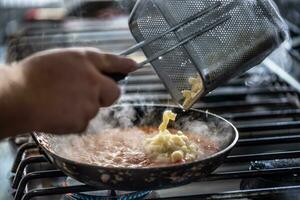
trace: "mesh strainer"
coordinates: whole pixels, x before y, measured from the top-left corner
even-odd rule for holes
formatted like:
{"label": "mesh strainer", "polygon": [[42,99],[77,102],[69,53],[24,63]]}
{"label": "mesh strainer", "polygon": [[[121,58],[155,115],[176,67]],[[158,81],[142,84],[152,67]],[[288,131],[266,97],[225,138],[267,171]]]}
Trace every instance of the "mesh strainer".
{"label": "mesh strainer", "polygon": [[[287,36],[286,26],[279,14],[272,0],[152,0],[139,0],[135,6],[129,21],[129,26],[132,33],[138,44],[122,54],[127,55],[141,48],[148,59],[140,65],[150,62],[176,102],[186,109],[190,108],[199,97],[204,95],[211,91],[231,78],[245,71],[259,63],[276,48]],[[195,81],[199,83],[193,85]]]}

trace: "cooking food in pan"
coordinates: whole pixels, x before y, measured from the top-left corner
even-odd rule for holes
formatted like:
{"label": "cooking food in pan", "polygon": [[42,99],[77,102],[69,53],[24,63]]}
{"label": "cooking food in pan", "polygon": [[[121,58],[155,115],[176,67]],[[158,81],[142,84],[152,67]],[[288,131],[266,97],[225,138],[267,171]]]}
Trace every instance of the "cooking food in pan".
{"label": "cooking food in pan", "polygon": [[[81,134],[61,135],[46,133],[34,133],[33,135],[41,150],[51,162],[69,176],[84,183],[101,188],[128,191],[141,191],[166,188],[182,185],[207,176],[221,164],[238,140],[238,132],[231,123],[216,115],[206,112],[192,109],[185,112],[179,107],[174,107],[159,105],[121,105],[101,110],[98,115],[91,123],[86,132]],[[163,124],[161,119],[164,114]]]}
{"label": "cooking food in pan", "polygon": [[159,133],[156,131],[154,131],[154,136],[147,138],[144,143],[144,147],[146,155],[151,163],[162,163],[166,164],[171,163],[182,163],[195,160],[212,154],[217,152],[217,144],[211,140],[202,137],[198,134],[190,132],[185,134],[180,130],[172,129],[168,131],[168,125],[170,120],[175,121],[177,115],[171,111],[168,110],[163,113],[163,121],[159,127]]}
{"label": "cooking food in pan", "polygon": [[66,137],[62,141],[57,143],[57,153],[65,157],[67,157],[78,162],[92,164],[107,167],[143,167],[166,166],[170,164],[183,163],[204,158],[218,151],[217,143],[210,139],[193,132],[186,132],[185,134],[181,131],[177,129],[166,129],[170,120],[175,121],[176,115],[170,111],[165,111],[163,114],[163,123],[159,126],[160,130],[156,127],[145,126],[141,127],[119,128],[106,129],[79,136],[77,135],[73,135]]}

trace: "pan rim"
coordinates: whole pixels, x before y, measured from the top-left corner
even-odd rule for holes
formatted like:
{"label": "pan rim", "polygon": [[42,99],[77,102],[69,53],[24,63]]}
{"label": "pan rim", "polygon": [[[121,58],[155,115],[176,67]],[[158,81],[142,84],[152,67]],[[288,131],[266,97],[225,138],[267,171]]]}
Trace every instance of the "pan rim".
{"label": "pan rim", "polygon": [[[72,160],[61,156],[57,154],[50,149],[46,147],[39,142],[37,138],[39,134],[50,134],[52,133],[37,132],[33,132],[32,134],[35,141],[37,142],[38,146],[42,148],[45,152],[45,154],[46,154],[50,153],[51,157],[55,157],[58,158],[66,163],[70,163],[73,165],[78,165],[93,168],[109,170],[116,170],[120,171],[125,170],[146,171],[144,170],[151,171],[155,171],[163,169],[170,169],[186,167],[193,166],[196,164],[207,162],[224,154],[229,151],[235,146],[238,141],[239,137],[239,133],[236,127],[230,122],[224,118],[216,114],[206,111],[192,108],[188,110],[191,111],[198,112],[215,117],[225,122],[230,125],[234,132],[234,138],[230,144],[225,148],[203,159],[179,164],[171,164],[167,166],[140,167],[106,167],[98,165],[93,164],[89,164]],[[127,104],[118,104],[111,107],[112,108],[122,107],[126,106],[139,107],[155,107],[174,108],[181,109],[181,107],[175,105],[161,104],[129,104],[125,103]]]}

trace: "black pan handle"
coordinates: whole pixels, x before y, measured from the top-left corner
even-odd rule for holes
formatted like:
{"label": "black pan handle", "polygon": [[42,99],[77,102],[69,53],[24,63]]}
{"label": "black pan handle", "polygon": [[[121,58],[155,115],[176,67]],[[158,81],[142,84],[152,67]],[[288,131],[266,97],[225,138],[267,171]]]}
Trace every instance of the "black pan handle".
{"label": "black pan handle", "polygon": [[125,79],[127,76],[127,74],[119,73],[114,73],[108,74],[106,73],[105,75],[111,78],[117,82],[118,82]]}

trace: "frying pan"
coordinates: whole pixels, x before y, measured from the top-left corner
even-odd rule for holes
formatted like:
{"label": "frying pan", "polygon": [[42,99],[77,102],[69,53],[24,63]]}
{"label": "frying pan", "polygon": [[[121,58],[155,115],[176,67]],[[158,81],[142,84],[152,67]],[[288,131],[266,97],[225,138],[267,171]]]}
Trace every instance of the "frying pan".
{"label": "frying pan", "polygon": [[[187,128],[186,123],[199,123],[208,128],[210,133],[204,136],[215,138],[218,142],[220,148],[218,152],[203,159],[192,162],[181,164],[175,164],[159,167],[138,168],[106,167],[84,163],[77,162],[69,158],[61,156],[55,145],[65,136],[37,132],[33,133],[33,137],[38,144],[41,150],[49,160],[53,164],[67,175],[81,182],[95,187],[125,191],[142,191],[168,188],[183,185],[205,177],[215,170],[224,160],[236,143],[238,139],[238,131],[231,123],[221,117],[211,113],[194,109],[185,112],[180,108],[161,105],[120,105],[105,109],[101,109],[99,116],[105,113],[105,117],[101,116],[101,120],[105,122],[105,126],[118,127],[124,126],[123,122],[127,117],[130,121],[132,126],[154,126],[158,127],[161,121],[162,114],[166,109],[170,109],[177,114],[176,122],[171,123],[169,127],[180,128],[184,131]],[[97,124],[97,117],[91,122],[91,126],[87,130],[95,128],[101,131],[102,125],[93,127],[93,123]],[[203,134],[203,129],[199,130],[195,134]],[[68,149],[68,146],[63,147]]]}

